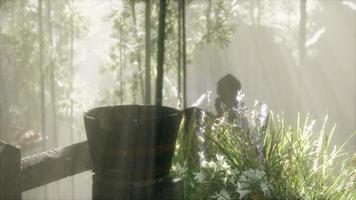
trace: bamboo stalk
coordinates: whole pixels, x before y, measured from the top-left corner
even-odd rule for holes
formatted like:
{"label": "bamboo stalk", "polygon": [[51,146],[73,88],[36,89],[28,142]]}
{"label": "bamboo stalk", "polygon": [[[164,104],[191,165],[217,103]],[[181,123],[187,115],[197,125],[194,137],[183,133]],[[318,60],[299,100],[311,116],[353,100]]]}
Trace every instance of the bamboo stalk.
{"label": "bamboo stalk", "polygon": [[300,15],[299,34],[299,54],[300,64],[303,65],[305,61],[306,51],[306,45],[305,47],[306,39],[306,33],[307,15],[307,10],[306,12],[307,4],[307,0],[301,0],[300,3]]}
{"label": "bamboo stalk", "polygon": [[[38,0],[38,15],[39,39],[39,61],[40,81],[40,91],[41,121],[41,131],[43,139],[43,143],[42,148],[44,152],[47,148],[46,135],[47,137],[46,130],[46,122],[45,101],[45,88],[44,83],[45,85],[44,75],[45,77],[43,62],[44,52],[43,47],[44,49],[43,34],[43,27],[42,4],[42,0]],[[44,189],[44,198],[48,200],[48,189],[46,186]]]}
{"label": "bamboo stalk", "polygon": [[182,100],[182,1],[180,0],[178,2],[178,48],[177,73],[177,90],[178,96],[179,108],[181,108]]}
{"label": "bamboo stalk", "polygon": [[145,104],[149,105],[150,103],[151,105],[151,0],[146,0],[145,9]]}
{"label": "bamboo stalk", "polygon": [[[2,60],[2,42],[1,33],[0,35],[0,89],[1,87],[0,96],[0,140],[3,139],[3,130],[4,132],[3,123],[3,108],[4,103],[3,98],[4,100],[4,95],[5,91],[2,89],[4,88],[3,83],[3,77]],[[1,29],[1,25],[0,28],[0,33],[2,32]]]}
{"label": "bamboo stalk", "polygon": [[[140,83],[141,92],[142,100],[145,101],[145,94],[144,89],[145,89],[144,85],[144,81],[141,73],[142,71],[141,69],[142,65],[142,60],[140,52],[140,48],[139,47],[136,51],[136,57],[138,65],[138,75]],[[131,13],[132,11],[133,26],[133,30],[135,39],[138,44],[139,44],[139,39],[137,27],[136,10],[135,6],[135,2],[136,1],[132,0],[130,1]]]}
{"label": "bamboo stalk", "polygon": [[164,66],[164,62],[165,42],[165,20],[167,7],[167,3],[166,0],[160,0],[159,19],[158,41],[157,47],[158,45],[157,62],[157,69],[156,90],[156,102],[155,102],[157,106],[162,106],[163,98],[162,100],[163,86]]}
{"label": "bamboo stalk", "polygon": [[[57,118],[56,111],[57,113],[56,104],[56,98],[55,77],[55,66],[53,62],[53,53],[52,49],[53,45],[53,40],[52,19],[52,14],[51,16],[52,9],[51,0],[47,0],[47,22],[48,30],[49,46],[51,49],[49,55],[50,78],[51,96],[51,101],[52,119],[54,147],[58,148],[59,144],[59,140],[57,132]],[[56,187],[58,198],[62,198],[60,196],[60,183],[56,183]]]}
{"label": "bamboo stalk", "polygon": [[123,105],[124,99],[123,92],[124,94],[124,85],[123,76],[124,60],[124,54],[123,37],[123,33],[122,26],[120,26],[120,39],[119,37],[120,41],[120,101],[121,105]]}
{"label": "bamboo stalk", "polygon": [[[73,9],[71,14],[70,21],[70,66],[70,77],[71,75],[70,92],[71,95],[70,100],[70,132],[71,144],[73,144],[75,139],[74,136],[73,126],[74,122],[74,108],[73,93],[74,73],[74,26],[73,13]],[[75,197],[75,177],[71,177],[71,184],[72,186],[71,191],[72,199],[76,198]]]}
{"label": "bamboo stalk", "polygon": [[183,102],[184,100],[183,107],[184,109],[187,108],[187,78],[186,65],[187,61],[186,56],[186,19],[185,4],[185,0],[182,0],[182,24],[183,28],[182,32],[183,46],[183,83]]}

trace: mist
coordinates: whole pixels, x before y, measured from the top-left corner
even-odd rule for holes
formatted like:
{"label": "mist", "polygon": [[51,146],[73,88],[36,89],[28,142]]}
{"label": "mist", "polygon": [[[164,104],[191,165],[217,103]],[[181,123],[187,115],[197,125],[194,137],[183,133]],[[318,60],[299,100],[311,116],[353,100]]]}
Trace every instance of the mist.
{"label": "mist", "polygon": [[[179,11],[179,1],[168,1],[166,20],[162,105],[180,110],[190,107],[198,107],[216,115],[215,101],[218,97],[217,88],[218,80],[230,73],[239,80],[246,99],[247,106],[252,109],[256,100],[266,104],[271,112],[283,117],[288,124],[296,126],[298,116],[316,121],[316,129],[330,130],[336,126],[331,146],[341,145],[356,132],[356,0],[212,0],[187,0],[185,7],[185,22],[181,21],[182,15]],[[83,113],[96,107],[119,105],[153,105],[157,100],[157,83],[159,59],[159,1],[152,1],[150,25],[146,27],[145,2],[136,0],[0,0],[0,140],[21,149],[21,156],[25,157],[87,140],[83,118]],[[86,171],[79,174],[22,193],[22,199],[92,199],[92,171]],[[345,153],[351,156],[356,153],[356,137],[352,137],[345,147]],[[146,38],[146,31],[150,29],[150,39]],[[181,33],[186,29],[186,36]]]}

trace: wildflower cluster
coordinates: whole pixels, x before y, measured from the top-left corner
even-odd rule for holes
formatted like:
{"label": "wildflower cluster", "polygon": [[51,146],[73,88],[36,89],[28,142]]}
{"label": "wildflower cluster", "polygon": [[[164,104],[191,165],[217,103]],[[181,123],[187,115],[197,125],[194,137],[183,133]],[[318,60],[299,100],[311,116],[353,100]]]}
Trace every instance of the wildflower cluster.
{"label": "wildflower cluster", "polygon": [[[329,148],[334,128],[329,134],[325,130],[326,118],[320,131],[313,130],[317,121],[306,118],[303,126],[299,116],[297,127],[286,126],[283,117],[278,116],[276,121],[273,114],[269,112],[266,105],[256,101],[253,108],[250,112],[244,102],[244,94],[239,90],[236,100],[238,105],[233,109],[233,116],[230,112],[216,119],[202,110],[197,116],[198,122],[192,122],[191,128],[180,138],[173,172],[184,180],[186,199],[213,199],[222,200],[239,199],[246,200],[325,199],[356,200],[356,171],[348,159],[342,152],[342,147]],[[334,162],[339,159],[340,166]]]}

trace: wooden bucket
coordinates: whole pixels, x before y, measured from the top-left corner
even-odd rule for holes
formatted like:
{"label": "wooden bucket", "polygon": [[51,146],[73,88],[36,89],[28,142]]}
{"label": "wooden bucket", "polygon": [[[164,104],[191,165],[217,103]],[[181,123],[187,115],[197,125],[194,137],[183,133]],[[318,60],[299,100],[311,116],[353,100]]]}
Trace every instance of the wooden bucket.
{"label": "wooden bucket", "polygon": [[149,182],[153,180],[158,180],[168,176],[170,169],[176,141],[182,115],[181,111],[172,108],[159,106],[124,105],[126,106],[113,106],[96,108],[89,111],[84,114],[85,127],[88,140],[89,148],[93,163],[93,170],[96,176],[102,179],[107,180],[119,181],[121,186],[122,183],[145,182]]}

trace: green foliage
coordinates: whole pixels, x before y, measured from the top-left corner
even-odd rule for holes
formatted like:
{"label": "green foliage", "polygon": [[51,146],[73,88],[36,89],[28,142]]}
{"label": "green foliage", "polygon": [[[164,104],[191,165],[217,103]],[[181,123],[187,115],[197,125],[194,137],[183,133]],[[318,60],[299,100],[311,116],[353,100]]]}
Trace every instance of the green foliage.
{"label": "green foliage", "polygon": [[330,132],[325,129],[326,119],[318,132],[313,129],[316,122],[306,118],[303,122],[299,116],[296,127],[287,126],[283,119],[270,112],[268,126],[264,127],[261,119],[265,116],[263,106],[257,106],[251,113],[244,109],[237,109],[236,118],[233,122],[224,116],[216,119],[206,114],[202,116],[195,115],[192,121],[184,123],[193,128],[182,130],[178,139],[174,161],[173,173],[184,180],[185,186],[185,199],[217,199],[221,200],[234,199],[305,199],[309,200],[314,199],[338,199],[349,200],[356,199],[356,170],[350,156],[343,152],[343,147],[330,147],[334,128]]}
{"label": "green foliage", "polygon": [[[1,26],[0,30],[1,68],[1,80],[4,85],[5,89],[0,93],[6,101],[2,102],[2,110],[9,120],[5,126],[9,129],[4,129],[4,133],[11,136],[12,128],[21,128],[35,130],[39,130],[41,126],[39,116],[33,113],[40,113],[39,97],[40,91],[39,47],[38,6],[37,1],[23,1],[16,0],[12,1],[6,1],[0,11],[0,22]],[[62,117],[68,116],[68,107],[71,94],[70,87],[71,80],[70,61],[70,35],[71,23],[73,20],[74,39],[78,39],[84,36],[87,31],[87,24],[84,18],[75,7],[71,0],[65,0],[57,1],[51,0],[51,10],[49,11],[47,1],[43,1],[43,8],[42,12],[43,20],[44,61],[43,66],[44,71],[45,97],[46,101],[44,106],[49,110],[51,92],[50,83],[50,69],[54,68],[54,77],[57,100],[57,113]],[[50,11],[50,17],[47,15]],[[50,26],[52,31],[50,35]]]}
{"label": "green foliage", "polygon": [[[145,28],[144,24],[145,18],[144,2],[126,0],[122,2],[124,6],[119,10],[113,10],[110,18],[113,22],[113,32],[111,36],[115,43],[111,46],[110,59],[110,63],[103,67],[103,71],[109,71],[113,76],[116,87],[110,90],[102,100],[114,104],[120,103],[121,98],[125,98],[124,102],[128,102],[132,103],[143,102],[142,96],[144,87],[143,79],[144,69],[143,60],[145,53]],[[215,1],[188,1],[187,9],[187,48],[187,52],[188,64],[193,58],[193,52],[198,46],[217,43],[224,47],[228,45],[231,37],[234,32],[235,21],[233,19],[235,15],[233,8],[236,2],[220,0]],[[164,86],[164,101],[177,102],[176,94],[177,82],[176,82],[178,59],[178,3],[175,1],[168,1],[167,6],[166,26],[165,57],[165,73]],[[151,32],[151,66],[156,66],[157,51],[158,23],[158,8],[159,1],[152,1]],[[133,81],[123,83],[122,76]],[[154,78],[157,74],[153,69],[151,73]],[[211,7],[211,13],[206,12],[209,6]]]}

